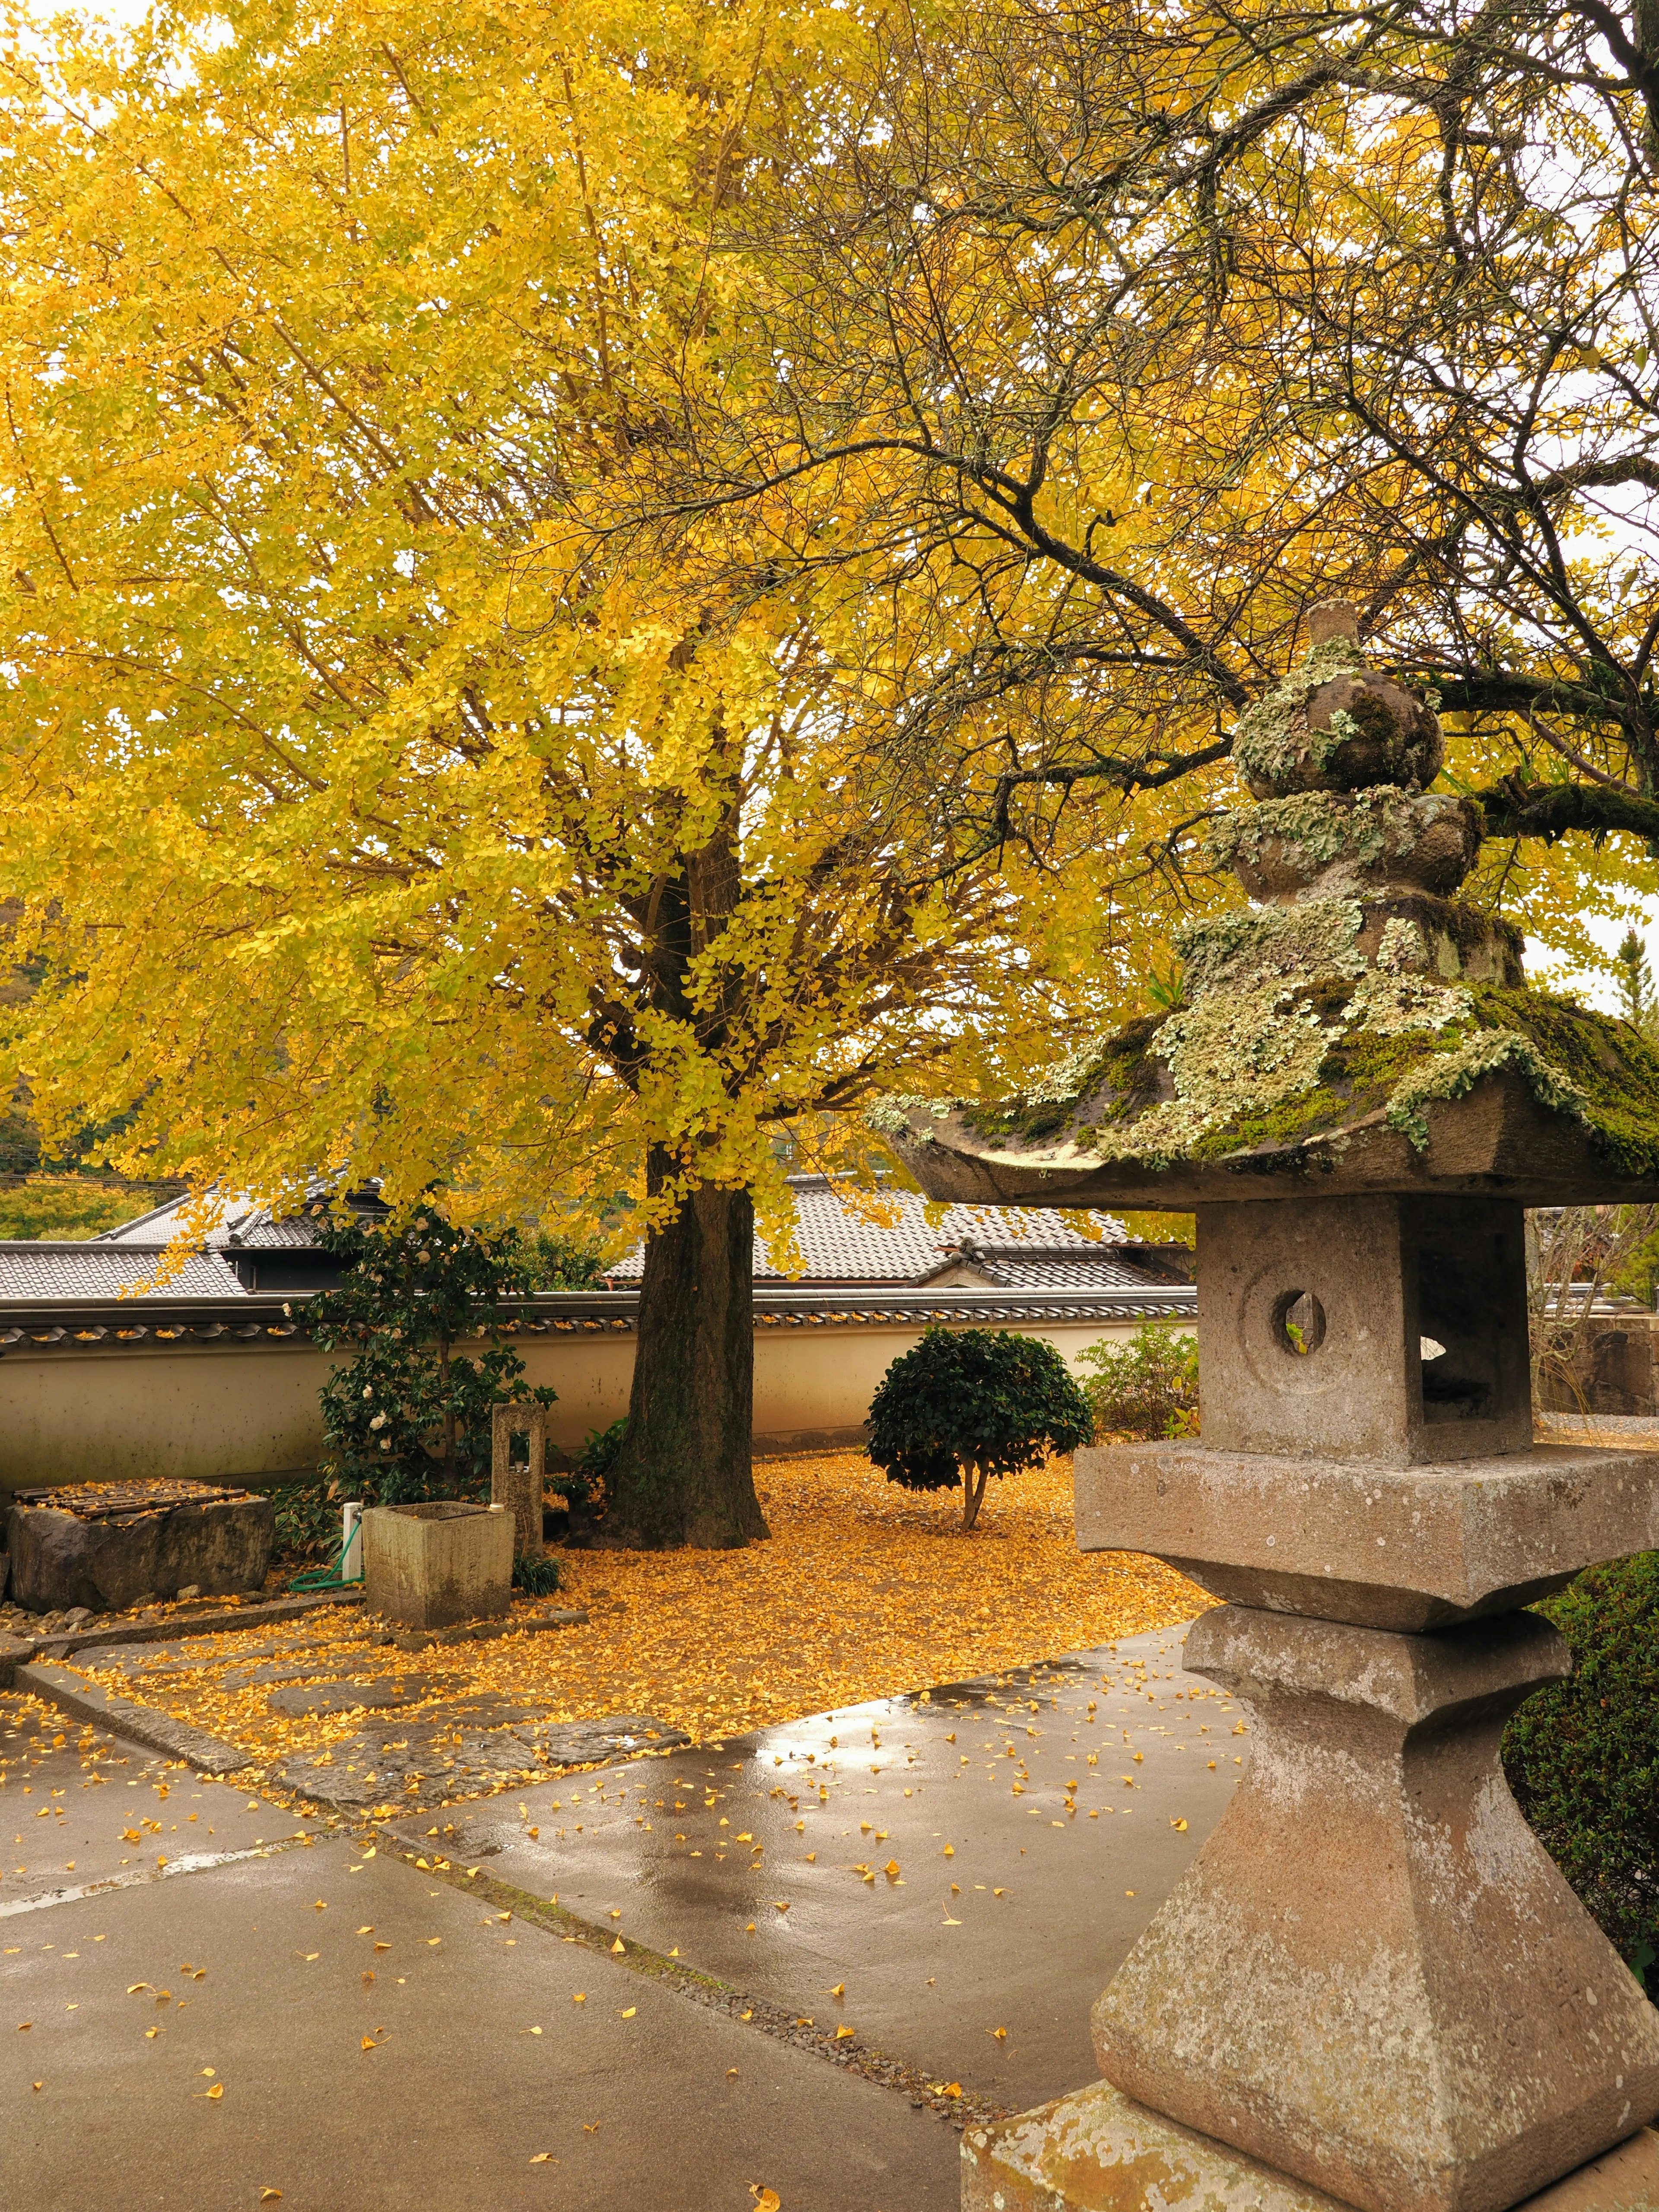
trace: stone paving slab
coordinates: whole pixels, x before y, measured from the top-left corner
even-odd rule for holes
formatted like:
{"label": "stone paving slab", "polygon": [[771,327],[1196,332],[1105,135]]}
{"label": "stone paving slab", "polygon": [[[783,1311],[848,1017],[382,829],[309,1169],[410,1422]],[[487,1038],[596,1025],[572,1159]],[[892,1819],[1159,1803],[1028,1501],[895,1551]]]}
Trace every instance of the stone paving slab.
{"label": "stone paving slab", "polygon": [[482,1693],[453,1701],[441,1714],[408,1721],[376,1722],[351,1736],[288,1762],[277,1778],[283,1785],[344,1812],[368,1812],[392,1802],[420,1809],[549,1770],[586,1765],[629,1754],[643,1745],[684,1746],[686,1736],[650,1715],[614,1715],[601,1722],[550,1723],[537,1710]]}
{"label": "stone paving slab", "polygon": [[960,2140],[953,2128],[891,2093],[702,2006],[583,1947],[487,1911],[459,1889],[335,1841],[60,1905],[34,1915],[7,1968],[0,2033],[0,2203],[58,2212],[118,2203],[121,2212],[226,2212],[279,2189],[283,2212],[472,2212],[531,2205],[556,2212],[612,2212],[620,2206],[743,2212],[769,2188],[787,2212],[956,2212]]}
{"label": "stone paving slab", "polygon": [[0,1696],[0,1927],[50,1901],[115,1884],[129,1884],[164,1872],[169,1878],[226,1855],[272,1847],[304,1832],[303,1824],[233,1785],[209,1781],[143,1747],[54,1715],[42,1726],[38,1709],[17,1695]]}
{"label": "stone paving slab", "polygon": [[73,1720],[102,1726],[209,1774],[230,1773],[255,1763],[253,1753],[158,1711],[117,1696],[69,1668],[38,1662],[14,1670],[13,1689],[29,1692],[52,1704]]}
{"label": "stone paving slab", "polygon": [[269,1711],[287,1716],[324,1715],[367,1709],[416,1705],[457,1686],[465,1678],[388,1673],[374,1677],[359,1669],[350,1675],[327,1680],[292,1681],[275,1690],[267,1701]]}
{"label": "stone paving slab", "polygon": [[397,1821],[406,1842],[572,1910],[690,1963],[812,2020],[853,2025],[860,2040],[1015,2111],[1077,2087],[1097,2075],[1087,2026],[1092,2003],[1225,1808],[1249,1742],[1237,1703],[1181,1668],[1179,1629],[1139,1637],[1047,1667],[840,1711],[726,1742],[623,1764]]}
{"label": "stone paving slab", "polygon": [[193,1613],[176,1613],[165,1620],[148,1622],[128,1620],[56,1634],[36,1640],[40,1656],[60,1659],[75,1652],[146,1643],[173,1643],[183,1638],[248,1630],[294,1620],[335,1607],[361,1603],[362,1589],[309,1596],[287,1597],[237,1606],[208,1607]]}

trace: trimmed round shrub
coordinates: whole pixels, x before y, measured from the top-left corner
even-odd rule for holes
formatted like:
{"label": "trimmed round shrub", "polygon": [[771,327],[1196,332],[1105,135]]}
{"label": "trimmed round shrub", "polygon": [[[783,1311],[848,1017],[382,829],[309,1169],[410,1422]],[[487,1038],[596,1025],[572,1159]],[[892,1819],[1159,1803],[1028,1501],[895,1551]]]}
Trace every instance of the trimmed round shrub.
{"label": "trimmed round shrub", "polygon": [[1089,1407],[1060,1353],[1046,1341],[1006,1331],[954,1330],[934,1327],[889,1368],[871,1403],[869,1455],[891,1480],[920,1491],[963,1486],[964,1532],[974,1528],[988,1481],[1040,1464],[1050,1451],[1068,1452],[1088,1441],[1093,1429]]}
{"label": "trimmed round shrub", "polygon": [[1522,1813],[1578,1896],[1650,1992],[1659,1993],[1659,1975],[1652,1971],[1659,1954],[1659,1553],[1649,1553],[1588,1570],[1567,1590],[1538,1607],[1560,1629],[1572,1652],[1575,1671],[1568,1680],[1536,1692],[1519,1710],[1505,1730],[1502,1752],[1507,1776]]}

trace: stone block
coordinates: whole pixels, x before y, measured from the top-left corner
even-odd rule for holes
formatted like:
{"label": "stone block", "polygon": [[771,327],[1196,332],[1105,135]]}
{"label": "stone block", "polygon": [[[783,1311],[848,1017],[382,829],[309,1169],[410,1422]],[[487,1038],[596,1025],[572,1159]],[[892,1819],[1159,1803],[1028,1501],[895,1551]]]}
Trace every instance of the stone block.
{"label": "stone block", "polygon": [[[1349,2212],[1339,2201],[1135,2103],[1103,2081],[994,2125],[968,2129],[963,2142],[962,2212]],[[1659,2212],[1659,2136],[1644,2127],[1614,2148],[1528,2199],[1516,2212]]]}
{"label": "stone block", "polygon": [[371,1611],[414,1628],[430,1629],[504,1614],[509,1610],[514,1542],[514,1516],[504,1508],[441,1501],[374,1508],[363,1516],[366,1603]]}
{"label": "stone block", "polygon": [[[545,1406],[532,1402],[496,1407],[492,1416],[492,1463],[491,1504],[502,1505],[514,1516],[516,1555],[539,1559],[544,1552],[543,1518],[547,1459],[547,1416]],[[523,1463],[514,1460],[512,1441],[516,1435],[526,1436],[528,1457]]]}
{"label": "stone block", "polygon": [[1367,2212],[1502,2212],[1625,2138],[1659,2114],[1659,2014],[1574,1896],[1514,1805],[1498,1759],[1504,1723],[1531,1689],[1568,1672],[1565,1645],[1541,1616],[1524,1613],[1409,1637],[1229,1606],[1202,1616],[1187,1637],[1186,1667],[1220,1683],[1255,1715],[1253,1756],[1227,1813],[1095,2007],[1093,2038],[1103,2075],[1129,2097]]}
{"label": "stone block", "polygon": [[1227,1451],[1324,1453],[1345,1461],[1405,1466],[1485,1456],[1529,1447],[1532,1430],[1522,1207],[1508,1200],[1381,1196],[1307,1200],[1293,1206],[1243,1203],[1201,1208],[1199,1226],[1198,1328],[1202,1343],[1201,1432],[1206,1448]]}
{"label": "stone block", "polygon": [[160,1485],[114,1482],[20,1493],[7,1515],[14,1601],[28,1609],[45,1613],[83,1606],[94,1611],[125,1610],[146,1596],[164,1600],[192,1585],[207,1596],[262,1588],[274,1540],[275,1508],[269,1498],[210,1484],[197,1486],[179,1480]]}
{"label": "stone block", "polygon": [[1223,1453],[1182,1442],[1091,1448],[1075,1455],[1076,1528],[1082,1549],[1141,1551],[1167,1560],[1217,1596],[1243,1605],[1399,1631],[1424,1630],[1525,1605],[1564,1585],[1587,1565],[1659,1547],[1659,1455],[1556,1445],[1428,1468],[1392,1468],[1282,1455]]}

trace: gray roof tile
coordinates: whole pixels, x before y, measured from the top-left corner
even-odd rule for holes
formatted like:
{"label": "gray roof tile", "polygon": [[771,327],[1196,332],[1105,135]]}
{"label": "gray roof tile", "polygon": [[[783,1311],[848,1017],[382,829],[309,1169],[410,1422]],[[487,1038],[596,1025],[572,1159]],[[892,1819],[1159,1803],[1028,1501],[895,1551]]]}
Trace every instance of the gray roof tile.
{"label": "gray roof tile", "polygon": [[[143,1293],[152,1285],[164,1249],[153,1241],[148,1247],[133,1244],[116,1248],[94,1242],[58,1243],[0,1241],[0,1301],[81,1297],[106,1299]],[[179,1297],[235,1297],[246,1295],[233,1269],[214,1253],[187,1255],[180,1270],[159,1288],[159,1295]]]}
{"label": "gray roof tile", "polygon": [[[894,1218],[889,1226],[861,1217],[824,1176],[792,1177],[802,1272],[791,1279],[757,1235],[754,1249],[757,1282],[911,1284],[939,1266],[951,1250],[967,1240],[986,1255],[985,1269],[998,1283],[1023,1287],[1145,1287],[1147,1279],[1110,1249],[1125,1237],[1121,1224],[1104,1213],[1031,1207],[950,1206],[936,1226],[926,1218],[927,1200],[918,1194],[895,1190],[881,1194],[882,1208]],[[636,1247],[609,1273],[620,1285],[635,1282],[642,1272],[642,1248]],[[1085,1219],[1104,1242],[1091,1240],[1078,1224]]]}

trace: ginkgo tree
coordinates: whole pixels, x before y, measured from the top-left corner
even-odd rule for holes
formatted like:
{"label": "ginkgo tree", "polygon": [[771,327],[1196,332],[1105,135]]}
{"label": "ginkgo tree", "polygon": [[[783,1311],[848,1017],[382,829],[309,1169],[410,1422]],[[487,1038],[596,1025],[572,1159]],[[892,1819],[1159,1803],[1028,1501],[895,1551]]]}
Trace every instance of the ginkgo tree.
{"label": "ginkgo tree", "polygon": [[588,1218],[631,1193],[647,1241],[627,1442],[610,1479],[609,1535],[632,1543],[737,1544],[764,1532],[750,1472],[752,1230],[787,1224],[776,1131],[791,1126],[805,1161],[860,1162],[853,1106],[874,1087],[957,1086],[1046,1053],[1048,1032],[1133,987],[1140,943],[1093,958],[1087,870],[1069,884],[963,853],[924,763],[873,762],[869,732],[902,623],[795,553],[814,528],[787,494],[651,538],[608,530],[617,487],[672,467],[690,391],[738,417],[769,364],[733,306],[753,272],[711,247],[711,216],[753,153],[830,93],[851,17],[749,6],[256,3],[163,9],[124,46],[76,22],[9,42],[0,342],[5,403],[1,604],[9,790],[0,872],[38,988],[9,1018],[11,1060],[48,1132],[120,1120],[112,1158],[277,1200],[318,1171],[380,1183],[394,1212],[441,1185],[453,1219]]}

